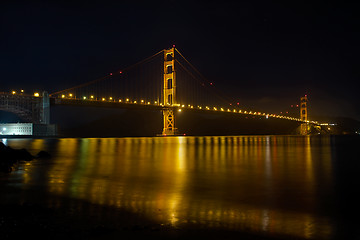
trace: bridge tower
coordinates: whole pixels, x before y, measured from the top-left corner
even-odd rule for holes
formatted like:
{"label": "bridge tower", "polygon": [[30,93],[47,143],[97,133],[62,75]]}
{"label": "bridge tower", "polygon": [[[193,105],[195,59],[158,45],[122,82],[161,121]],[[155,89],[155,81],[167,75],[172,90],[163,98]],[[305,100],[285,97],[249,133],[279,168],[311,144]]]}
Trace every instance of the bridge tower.
{"label": "bridge tower", "polygon": [[164,50],[164,64],[163,87],[163,102],[165,107],[163,111],[163,128],[162,135],[166,136],[167,135],[175,135],[177,130],[175,127],[175,118],[174,111],[172,106],[176,104],[176,84],[175,63],[175,47]]}
{"label": "bridge tower", "polygon": [[306,135],[308,134],[310,129],[308,128],[310,127],[308,122],[308,102],[307,95],[303,96],[305,97],[301,97],[300,106],[300,118],[303,122],[300,127],[300,134],[302,135]]}

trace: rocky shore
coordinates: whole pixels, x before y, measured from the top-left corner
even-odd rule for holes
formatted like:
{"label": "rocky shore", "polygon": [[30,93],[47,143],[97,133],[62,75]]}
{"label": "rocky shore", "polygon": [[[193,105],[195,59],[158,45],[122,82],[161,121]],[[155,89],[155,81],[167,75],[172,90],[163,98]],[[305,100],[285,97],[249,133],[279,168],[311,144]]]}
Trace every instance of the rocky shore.
{"label": "rocky shore", "polygon": [[49,158],[50,154],[44,151],[40,151],[39,153],[34,156],[29,153],[26,149],[14,149],[10,147],[5,145],[1,142],[0,143],[0,172],[10,172],[14,170],[20,161],[30,161],[36,158]]}

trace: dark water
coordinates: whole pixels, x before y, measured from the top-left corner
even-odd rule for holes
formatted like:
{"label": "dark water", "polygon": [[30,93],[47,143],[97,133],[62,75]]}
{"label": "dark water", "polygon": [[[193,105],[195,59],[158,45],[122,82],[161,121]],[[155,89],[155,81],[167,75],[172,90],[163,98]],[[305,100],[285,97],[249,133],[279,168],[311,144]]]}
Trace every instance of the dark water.
{"label": "dark water", "polygon": [[51,153],[53,158],[49,160],[36,160],[20,165],[19,170],[12,173],[0,175],[0,186],[14,188],[19,190],[2,196],[1,201],[36,201],[50,207],[63,205],[62,199],[77,199],[100,205],[121,209],[146,217],[159,224],[167,224],[180,229],[191,225],[206,228],[263,233],[269,236],[284,236],[290,238],[313,239],[360,239],[359,228],[359,208],[360,140],[358,136],[236,136],[232,137],[177,137],[155,138],[86,138],[40,139],[5,139],[1,141],[14,148],[27,148],[33,155],[42,149]]}

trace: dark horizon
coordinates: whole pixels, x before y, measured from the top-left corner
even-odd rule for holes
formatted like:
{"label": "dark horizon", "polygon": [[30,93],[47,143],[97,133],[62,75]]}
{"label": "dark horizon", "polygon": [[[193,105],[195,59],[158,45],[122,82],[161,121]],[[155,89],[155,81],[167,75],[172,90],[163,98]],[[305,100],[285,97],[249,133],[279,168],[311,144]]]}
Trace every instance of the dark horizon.
{"label": "dark horizon", "polygon": [[277,112],[299,102],[300,97],[307,94],[313,111],[319,116],[337,116],[350,117],[360,121],[360,105],[355,84],[359,77],[358,65],[359,41],[359,19],[355,7],[350,4],[330,3],[280,3],[260,1],[244,1],[240,3],[229,1],[192,2],[162,1],[154,2],[130,1],[95,3],[87,3],[79,1],[72,3],[32,1],[26,3],[13,1],[1,3],[0,15],[2,20],[1,31],[4,36],[1,40],[2,92],[22,88],[28,91],[37,91],[44,90],[52,92],[90,81],[114,71],[128,66],[174,44],[196,67],[222,91],[245,107]]}

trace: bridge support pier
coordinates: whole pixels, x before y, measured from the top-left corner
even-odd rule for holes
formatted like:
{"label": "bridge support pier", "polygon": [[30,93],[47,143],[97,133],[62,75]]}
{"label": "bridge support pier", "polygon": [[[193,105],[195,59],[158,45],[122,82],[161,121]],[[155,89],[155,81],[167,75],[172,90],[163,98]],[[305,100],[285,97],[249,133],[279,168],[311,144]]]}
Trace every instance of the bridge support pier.
{"label": "bridge support pier", "polygon": [[174,111],[171,109],[165,109],[167,110],[163,110],[163,116],[164,124],[163,122],[164,127],[163,130],[162,135],[166,136],[170,135],[174,135],[176,134],[175,121]]}

